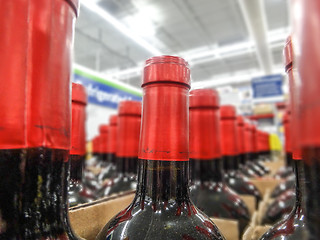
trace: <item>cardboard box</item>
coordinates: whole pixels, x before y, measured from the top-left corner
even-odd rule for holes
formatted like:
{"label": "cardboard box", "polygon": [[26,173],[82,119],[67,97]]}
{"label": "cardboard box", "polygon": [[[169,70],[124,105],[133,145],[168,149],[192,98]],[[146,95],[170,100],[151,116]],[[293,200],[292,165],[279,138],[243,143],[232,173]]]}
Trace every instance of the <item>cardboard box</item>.
{"label": "cardboard box", "polygon": [[271,193],[277,185],[278,186],[284,180],[279,179],[269,178],[257,178],[255,179],[253,178],[249,180],[258,188],[258,189],[263,196],[266,194],[268,188]]}
{"label": "cardboard box", "polygon": [[[69,214],[71,225],[75,232],[77,234],[82,238],[88,240],[94,240],[96,236],[99,232],[112,217],[125,208],[131,203],[134,197],[134,192],[132,191],[130,192],[122,193],[118,195],[114,195],[109,197],[98,200],[94,202],[77,206],[70,209]],[[227,240],[239,240],[239,236],[238,223],[236,220],[222,219],[213,218],[213,220]],[[253,196],[249,196],[249,198],[246,198],[248,203],[252,201]]]}

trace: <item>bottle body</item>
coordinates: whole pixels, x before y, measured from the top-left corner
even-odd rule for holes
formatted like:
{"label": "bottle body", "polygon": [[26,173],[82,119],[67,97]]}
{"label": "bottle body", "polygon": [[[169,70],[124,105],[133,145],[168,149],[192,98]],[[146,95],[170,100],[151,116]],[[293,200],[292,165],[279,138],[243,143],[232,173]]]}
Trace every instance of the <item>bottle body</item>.
{"label": "bottle body", "polygon": [[212,222],[212,221],[193,205],[188,196],[188,184],[186,175],[188,172],[188,162],[162,161],[147,160],[139,159],[139,177],[137,191],[135,198],[129,206],[114,217],[104,228],[96,239],[123,239],[127,238],[132,240],[149,239],[159,240],[166,239],[224,239],[217,230],[216,226]]}
{"label": "bottle body", "polygon": [[63,213],[64,209],[63,194],[63,187],[66,183],[63,178],[64,164],[68,158],[68,150],[41,148],[30,148],[28,149],[20,149],[0,150],[0,165],[1,179],[0,188],[1,226],[6,226],[0,234],[0,239],[41,239],[45,238],[58,239],[69,239],[64,224]]}

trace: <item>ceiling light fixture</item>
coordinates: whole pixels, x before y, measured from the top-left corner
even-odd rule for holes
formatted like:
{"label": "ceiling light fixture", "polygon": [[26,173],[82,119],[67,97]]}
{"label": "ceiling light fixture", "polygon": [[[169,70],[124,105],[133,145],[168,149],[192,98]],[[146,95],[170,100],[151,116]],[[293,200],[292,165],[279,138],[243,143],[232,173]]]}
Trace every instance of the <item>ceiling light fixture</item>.
{"label": "ceiling light fixture", "polygon": [[143,48],[149,52],[154,55],[161,55],[161,51],[156,48],[150,44],[133,31],[127,27],[119,21],[109,13],[103,9],[91,0],[81,0],[81,4],[90,10],[97,14],[126,36],[135,42]]}

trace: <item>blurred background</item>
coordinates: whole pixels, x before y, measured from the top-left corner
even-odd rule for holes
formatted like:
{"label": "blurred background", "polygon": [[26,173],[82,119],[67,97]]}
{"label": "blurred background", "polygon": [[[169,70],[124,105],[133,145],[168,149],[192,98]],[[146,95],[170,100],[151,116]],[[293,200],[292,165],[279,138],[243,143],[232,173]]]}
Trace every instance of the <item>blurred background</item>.
{"label": "blurred background", "polygon": [[220,92],[221,104],[232,104],[236,106],[239,113],[258,121],[259,128],[278,135],[282,140],[282,111],[288,90],[283,61],[283,47],[291,29],[289,6],[288,0],[199,0],[164,0],[160,1],[126,0],[82,0],[80,15],[76,23],[75,36],[74,67],[74,82],[85,84],[89,97],[87,127],[87,135],[88,141],[98,134],[98,126],[108,120],[110,115],[116,113],[117,106],[120,101],[126,99],[141,100],[141,94],[140,85],[144,61],[151,56],[167,54],[181,56],[189,62],[191,70],[193,89],[204,88],[215,88]]}

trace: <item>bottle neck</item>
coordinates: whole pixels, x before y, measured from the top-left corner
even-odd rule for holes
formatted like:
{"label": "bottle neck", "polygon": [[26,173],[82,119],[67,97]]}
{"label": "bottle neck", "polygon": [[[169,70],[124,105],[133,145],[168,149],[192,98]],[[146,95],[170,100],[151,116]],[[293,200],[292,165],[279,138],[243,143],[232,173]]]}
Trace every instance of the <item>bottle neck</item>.
{"label": "bottle neck", "polygon": [[165,203],[167,202],[174,201],[180,204],[189,201],[189,189],[188,185],[189,179],[189,161],[163,161],[149,160],[139,159],[138,175],[138,179],[137,196],[142,203],[148,200],[155,204],[163,202]]}
{"label": "bottle neck", "polygon": [[296,187],[296,200],[295,207],[296,211],[303,213],[305,212],[306,204],[305,200],[306,188],[305,182],[306,182],[304,166],[304,161],[302,160],[294,160],[293,163],[293,168],[295,175],[296,179],[295,183]]}
{"label": "bottle neck", "polygon": [[132,163],[135,161],[137,161],[137,157],[117,157],[116,164],[116,169],[118,174],[127,175],[128,175],[132,173]]}
{"label": "bottle neck", "polygon": [[[319,188],[320,176],[319,174],[320,170],[320,147],[306,147],[302,152],[302,157],[304,161],[305,184],[305,188],[306,220],[306,225],[309,230],[311,237],[320,236],[320,231],[319,227],[320,223],[320,186]],[[316,239],[315,237],[311,239]]]}
{"label": "bottle neck", "polygon": [[200,181],[201,183],[206,182],[222,182],[223,180],[223,172],[224,174],[223,167],[223,160],[219,158],[219,159],[206,160],[194,159],[190,159],[190,163],[192,171],[192,177],[191,181],[194,182]]}
{"label": "bottle neck", "polygon": [[73,182],[81,183],[82,181],[83,173],[83,169],[85,160],[85,156],[77,155],[71,155],[69,156],[70,172],[70,181]]}
{"label": "bottle neck", "polygon": [[224,171],[226,172],[233,171],[237,171],[239,168],[239,157],[237,156],[224,156],[222,157],[223,161]]}

